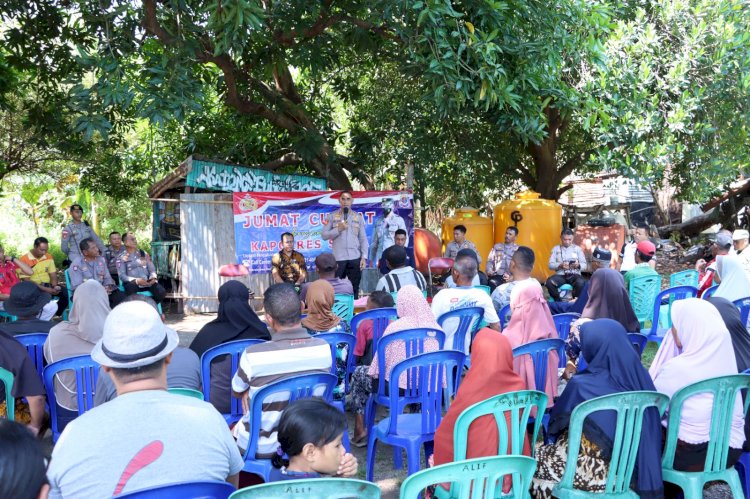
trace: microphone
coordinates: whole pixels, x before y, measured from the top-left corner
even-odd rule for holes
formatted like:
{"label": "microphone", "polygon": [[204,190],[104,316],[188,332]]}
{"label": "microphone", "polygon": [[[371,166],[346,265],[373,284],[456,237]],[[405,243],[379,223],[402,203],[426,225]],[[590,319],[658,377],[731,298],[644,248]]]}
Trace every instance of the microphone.
{"label": "microphone", "polygon": [[348,207],[344,207],[343,210],[344,220],[346,221],[348,217],[349,212],[349,208]]}

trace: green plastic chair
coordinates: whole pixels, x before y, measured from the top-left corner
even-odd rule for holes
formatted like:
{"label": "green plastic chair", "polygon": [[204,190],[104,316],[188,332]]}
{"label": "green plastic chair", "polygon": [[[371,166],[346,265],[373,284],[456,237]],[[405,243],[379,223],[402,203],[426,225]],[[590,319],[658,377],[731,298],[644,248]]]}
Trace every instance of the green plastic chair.
{"label": "green plastic chair", "polygon": [[502,497],[517,499],[524,499],[529,497],[529,489],[536,467],[536,460],[525,456],[496,456],[453,462],[423,470],[408,477],[401,486],[400,493],[400,499],[415,499],[427,486],[445,483],[451,483],[451,491],[456,493],[455,497],[462,499],[471,499],[490,498],[500,496],[502,489],[502,480],[505,475],[512,475],[513,487],[510,493]]}
{"label": "green plastic chair", "polygon": [[645,327],[646,322],[651,322],[653,315],[653,309],[655,300],[657,295],[661,289],[661,276],[647,275],[631,279],[629,285],[629,296],[633,310],[642,328]]}
{"label": "green plastic chair", "polygon": [[[396,291],[390,293],[394,302],[394,304],[396,303],[398,291]],[[422,294],[425,299],[427,299],[428,293],[426,289],[424,290],[422,290]]]}
{"label": "green plastic chair", "polygon": [[490,286],[484,285],[476,285],[472,287],[483,290],[486,292],[488,296],[491,296],[491,291]]}
{"label": "green plastic chair", "polygon": [[15,404],[15,400],[11,393],[14,382],[14,375],[10,371],[0,368],[0,382],[2,382],[4,386],[6,405],[6,418],[11,421],[14,421],[15,412],[14,408]]}
{"label": "green plastic chair", "polygon": [[669,287],[682,286],[692,286],[698,288],[699,286],[699,273],[695,270],[691,269],[671,274],[670,277],[670,283]]}
{"label": "green plastic chair", "polygon": [[171,393],[191,397],[196,398],[200,400],[205,400],[203,393],[197,390],[186,388],[169,388],[167,392]]}
{"label": "green plastic chair", "polygon": [[341,499],[348,498],[379,499],[381,495],[380,488],[374,483],[356,479],[334,478],[317,478],[310,479],[283,481],[252,486],[238,490],[230,495],[228,499],[251,499],[255,498],[274,499],[298,498],[313,499]]}
{"label": "green plastic chair", "polygon": [[[670,398],[661,393],[650,391],[635,391],[613,394],[595,398],[582,403],[575,408],[571,416],[569,428],[569,444],[565,471],[561,481],[553,489],[553,496],[562,499],[573,499],[593,497],[622,498],[638,499],[638,494],[629,488],[634,469],[641,436],[641,431],[645,409],[655,407],[663,415]],[[582,434],[584,420],[593,412],[609,410],[617,412],[617,423],[605,489],[603,493],[585,492],[574,488],[574,479]]]}
{"label": "green plastic chair", "polygon": [[[713,481],[724,481],[729,485],[735,498],[742,498],[744,495],[738,473],[734,467],[727,468],[727,455],[729,447],[733,408],[739,390],[750,388],[750,376],[739,374],[713,378],[695,383],[682,388],[673,395],[669,407],[669,415],[667,433],[662,461],[662,472],[664,481],[675,484],[682,488],[685,497],[702,497],[704,484]],[[675,470],[673,466],[678,436],[682,406],[687,399],[694,395],[707,392],[712,393],[714,398],[711,417],[711,424],[706,459],[703,472],[687,472]],[[746,414],[750,401],[750,397],[745,397],[744,410]]]}
{"label": "green plastic chair", "polygon": [[350,322],[354,314],[354,299],[353,295],[335,294],[332,310],[336,315],[348,323]]}

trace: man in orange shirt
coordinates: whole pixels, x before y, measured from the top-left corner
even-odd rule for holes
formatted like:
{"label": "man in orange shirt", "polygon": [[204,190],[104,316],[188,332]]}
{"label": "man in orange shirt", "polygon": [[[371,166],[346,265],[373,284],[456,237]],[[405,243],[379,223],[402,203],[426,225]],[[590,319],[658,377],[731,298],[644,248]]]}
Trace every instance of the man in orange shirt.
{"label": "man in orange shirt", "polygon": [[58,298],[56,315],[61,315],[68,305],[67,290],[62,286],[58,284],[57,270],[54,262],[54,258],[48,253],[49,243],[47,239],[43,237],[39,237],[34,240],[32,251],[20,257],[20,260],[31,268],[33,272],[32,276],[21,275],[20,271],[17,271],[19,278],[33,282],[38,286],[41,291]]}

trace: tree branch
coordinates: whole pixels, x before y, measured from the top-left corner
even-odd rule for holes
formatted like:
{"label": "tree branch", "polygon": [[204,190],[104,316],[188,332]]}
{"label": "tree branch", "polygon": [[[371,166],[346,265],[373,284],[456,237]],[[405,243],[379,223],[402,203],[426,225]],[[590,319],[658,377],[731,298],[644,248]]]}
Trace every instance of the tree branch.
{"label": "tree branch", "polygon": [[288,165],[295,164],[299,164],[303,162],[302,158],[295,153],[291,152],[292,153],[287,153],[276,159],[257,165],[256,164],[256,168],[272,171]]}

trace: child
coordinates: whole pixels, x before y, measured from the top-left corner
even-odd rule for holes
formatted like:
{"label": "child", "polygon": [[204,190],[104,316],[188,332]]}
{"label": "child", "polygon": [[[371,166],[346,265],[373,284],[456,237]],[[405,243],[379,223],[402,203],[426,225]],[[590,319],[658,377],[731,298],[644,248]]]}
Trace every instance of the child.
{"label": "child", "polygon": [[[357,365],[365,365],[369,366],[372,360],[373,354],[372,350],[373,324],[372,320],[364,320],[358,327],[356,332],[356,341],[354,350],[354,354],[357,359]],[[394,307],[394,303],[392,295],[385,291],[376,291],[369,295],[366,307],[366,311],[378,308]]]}
{"label": "child", "polygon": [[[278,440],[280,447],[272,461],[274,468],[271,472],[269,481],[275,481],[319,478],[323,475],[350,477],[356,475],[358,468],[357,460],[352,454],[346,453],[342,443],[342,439],[346,424],[345,414],[319,398],[296,400],[283,411],[278,428]],[[282,459],[284,452],[290,457],[288,461]]]}

